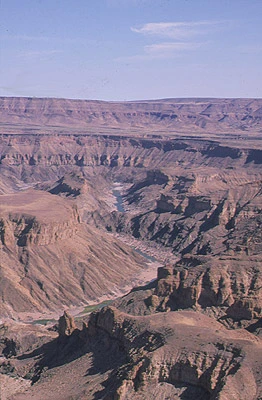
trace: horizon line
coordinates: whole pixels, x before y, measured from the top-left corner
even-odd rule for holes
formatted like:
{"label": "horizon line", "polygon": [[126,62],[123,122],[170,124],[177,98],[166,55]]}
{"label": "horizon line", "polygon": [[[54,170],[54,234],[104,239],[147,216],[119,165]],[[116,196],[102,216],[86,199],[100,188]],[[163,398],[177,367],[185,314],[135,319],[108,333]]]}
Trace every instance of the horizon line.
{"label": "horizon line", "polygon": [[196,97],[198,96],[187,97],[173,97],[153,98],[143,99],[121,100],[114,100],[92,99],[63,97],[41,96],[26,96],[0,95],[0,99],[7,98],[14,98],[12,99],[19,98],[27,99],[52,100],[59,100],[82,101],[96,102],[113,103],[120,103],[143,102],[147,102],[177,100],[262,100],[262,97],[230,97],[232,96],[227,97],[205,96]]}

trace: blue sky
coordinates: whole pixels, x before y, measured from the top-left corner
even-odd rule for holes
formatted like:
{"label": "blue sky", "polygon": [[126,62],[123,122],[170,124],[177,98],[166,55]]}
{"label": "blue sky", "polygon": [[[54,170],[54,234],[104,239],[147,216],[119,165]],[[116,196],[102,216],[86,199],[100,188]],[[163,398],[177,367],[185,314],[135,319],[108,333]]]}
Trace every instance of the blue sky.
{"label": "blue sky", "polygon": [[0,96],[21,96],[54,97],[111,100],[129,100],[184,97],[262,97],[262,0],[0,0],[0,41],[1,49],[0,70]]}

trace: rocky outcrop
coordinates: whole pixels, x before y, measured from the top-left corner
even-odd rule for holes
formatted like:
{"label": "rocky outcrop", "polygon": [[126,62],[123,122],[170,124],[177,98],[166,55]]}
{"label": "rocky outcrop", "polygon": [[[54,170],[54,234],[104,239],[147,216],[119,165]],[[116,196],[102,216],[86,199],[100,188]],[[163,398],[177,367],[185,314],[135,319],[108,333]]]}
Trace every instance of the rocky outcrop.
{"label": "rocky outcrop", "polygon": [[[50,167],[73,166],[82,167],[95,166],[116,167],[157,168],[172,166],[181,166],[209,164],[215,167],[248,166],[258,166],[253,159],[253,150],[241,146],[239,142],[237,147],[235,157],[229,157],[226,150],[218,143],[214,142],[211,150],[209,141],[193,138],[181,138],[167,139],[161,137],[157,139],[133,139],[132,137],[120,136],[113,137],[92,135],[61,135],[49,137],[44,135],[30,135],[26,136],[16,135],[3,135],[0,140],[0,166],[9,167],[22,165],[31,167],[30,170],[39,171],[39,167]],[[148,180],[155,178],[149,175]],[[213,149],[219,149],[216,154]],[[257,152],[262,151],[257,148]]]}
{"label": "rocky outcrop", "polygon": [[[27,355],[27,361],[36,374],[32,378],[35,385],[13,396],[12,400],[24,400],[30,396],[31,400],[36,400],[41,396],[47,400],[69,399],[72,395],[81,400],[87,398],[92,399],[105,398],[109,400],[152,399],[161,400],[166,397],[180,399],[213,400],[217,399],[230,400],[258,400],[261,396],[261,339],[243,330],[235,331],[227,329],[213,319],[194,311],[179,311],[136,317],[120,311],[113,307],[106,307],[92,314],[88,323],[82,331],[75,329],[71,335],[63,336],[63,340],[55,340]],[[16,367],[16,373],[18,377],[22,367],[20,357],[11,360]],[[67,325],[63,324],[63,332]],[[59,391],[54,390],[59,387]]]}
{"label": "rocky outcrop", "polygon": [[74,331],[76,328],[75,322],[73,317],[70,315],[68,311],[64,311],[64,312],[63,316],[60,317],[58,323],[58,332],[60,337],[62,338],[66,336],[70,336]]}
{"label": "rocky outcrop", "polygon": [[76,197],[80,195],[82,193],[87,193],[88,191],[87,181],[79,174],[74,173],[70,173],[65,175],[58,180],[51,188],[48,188],[49,193],[53,194],[60,195],[67,197]]}
{"label": "rocky outcrop", "polygon": [[237,321],[239,321],[243,319],[245,320],[249,320],[258,319],[262,314],[262,301],[261,290],[258,290],[256,296],[254,295],[243,297],[234,301],[234,302],[227,310],[227,316],[232,318]]}
{"label": "rocky outcrop", "polygon": [[128,102],[112,102],[58,99],[17,98],[1,97],[0,102],[1,123],[6,124],[19,124],[24,126],[25,134],[27,131],[26,127],[34,126],[37,131],[41,131],[41,126],[51,127],[54,131],[54,127],[81,130],[100,128],[117,128],[123,130],[133,128],[139,130],[149,129],[157,132],[161,128],[167,128],[181,132],[191,133],[192,131],[199,132],[206,130],[211,132],[218,131],[225,132],[233,129],[234,133],[246,131],[252,128],[253,131],[258,130],[261,122],[261,99],[174,99]]}
{"label": "rocky outcrop", "polygon": [[0,211],[2,215],[0,222],[0,233],[2,244],[8,248],[13,248],[14,245],[21,247],[33,245],[43,246],[55,243],[60,240],[65,240],[70,238],[76,234],[79,217],[78,213],[75,207],[71,207],[61,200],[45,193],[36,191],[31,189],[27,191],[10,195],[5,195],[1,197],[1,202]]}
{"label": "rocky outcrop", "polygon": [[167,177],[166,182],[159,183],[151,182],[147,179],[142,178],[125,192],[124,201],[125,209],[132,212],[125,219],[124,224],[121,215],[119,223],[115,222],[116,230],[130,233],[137,238],[153,241],[171,248],[174,253],[192,253],[201,255],[214,254],[240,254],[255,255],[261,253],[261,212],[260,208],[261,198],[261,182],[260,171],[249,173],[243,169],[224,170],[206,166],[205,170],[201,167],[182,169],[178,167],[163,169]]}
{"label": "rocky outcrop", "polygon": [[172,204],[172,200],[171,196],[166,196],[162,194],[161,193],[159,201],[158,199],[156,205],[158,211],[163,212],[173,212],[175,209],[173,202]]}
{"label": "rocky outcrop", "polygon": [[133,291],[115,303],[121,309],[137,315],[174,310],[185,309],[194,309],[208,314],[222,321],[229,319],[235,321],[239,321],[239,326],[246,326],[252,322],[260,318],[262,314],[261,269],[261,258],[246,258],[246,260],[229,257],[217,258],[201,256],[188,256],[183,258],[176,264],[159,268],[158,273],[157,280],[147,288]]}
{"label": "rocky outcrop", "polygon": [[144,264],[144,260],[129,247],[108,236],[94,228],[90,228],[80,221],[75,204],[71,204],[61,197],[55,196],[47,192],[30,189],[19,193],[1,196],[0,241],[0,276],[1,282],[0,289],[1,299],[0,312],[2,316],[13,316],[21,313],[54,310],[58,307],[83,304],[89,301],[94,301],[106,293],[109,297],[117,292],[119,286],[127,286]]}
{"label": "rocky outcrop", "polygon": [[[87,332],[91,339],[95,336],[107,336],[108,347],[111,341],[117,341],[119,349],[127,354],[127,363],[112,375],[107,382],[103,394],[107,393],[108,399],[149,399],[153,398],[160,399],[167,395],[183,398],[210,399],[256,399],[260,390],[250,363],[255,361],[256,357],[252,360],[259,345],[255,340],[252,344],[252,337],[243,333],[237,334],[229,332],[218,323],[213,322],[208,318],[192,312],[178,312],[137,318],[120,312],[112,307],[104,309],[97,314],[92,315]],[[244,343],[241,338],[250,343],[252,349],[249,356],[244,349]],[[243,380],[249,383],[249,390],[243,391]],[[208,345],[208,352],[200,347]],[[110,387],[110,393],[106,389]],[[182,345],[186,342],[187,346]]]}
{"label": "rocky outcrop", "polygon": [[[261,100],[205,99],[118,103],[48,99],[2,99],[0,103],[1,122],[0,159],[0,314],[3,318],[37,319],[42,313],[97,302],[100,296],[111,298],[127,290],[126,285],[132,286],[144,262],[132,249],[115,239],[111,233],[125,234],[125,240],[135,238],[151,242],[154,256],[164,261],[165,266],[158,269],[157,279],[144,287],[137,287],[108,307],[84,317],[83,330],[79,329],[79,317],[74,321],[68,311],[61,317],[57,326],[46,329],[47,336],[38,328],[17,322],[10,332],[8,324],[0,325],[0,385],[2,391],[3,383],[2,376],[16,380],[16,386],[26,379],[34,384],[16,388],[9,400],[57,400],[73,398],[83,399],[144,400],[171,398],[213,400],[256,400],[262,398],[261,387],[261,286],[261,146],[259,138],[261,127]],[[114,195],[115,187],[121,187],[121,209],[116,208]],[[181,259],[173,265],[171,260],[179,255]]]}
{"label": "rocky outcrop", "polygon": [[72,238],[76,234],[77,228],[76,219],[72,211],[72,220],[70,217],[67,221],[59,223],[54,222],[52,223],[43,223],[33,216],[29,216],[22,214],[10,214],[8,220],[4,217],[0,220],[1,228],[1,240],[3,245],[9,248],[13,246],[15,242],[17,246],[22,247],[32,245],[37,245],[41,246],[53,244],[60,240],[64,240]]}
{"label": "rocky outcrop", "polygon": [[[2,323],[0,325],[0,371],[7,365],[9,360],[10,369],[11,367],[15,372],[15,364],[13,361],[15,357],[19,357],[25,353],[32,351],[53,339],[57,337],[57,333],[53,331],[44,329],[43,325],[34,324],[25,324],[21,322],[17,322],[9,320],[8,322]],[[1,358],[4,357],[4,360]]]}

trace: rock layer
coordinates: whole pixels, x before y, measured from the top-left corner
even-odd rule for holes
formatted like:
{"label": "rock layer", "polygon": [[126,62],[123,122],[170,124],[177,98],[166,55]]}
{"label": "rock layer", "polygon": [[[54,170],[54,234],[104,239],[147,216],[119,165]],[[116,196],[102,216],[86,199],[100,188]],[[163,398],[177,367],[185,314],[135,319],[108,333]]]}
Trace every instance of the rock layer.
{"label": "rock layer", "polygon": [[[183,99],[142,102],[114,103],[50,99],[2,98],[0,102],[1,117],[0,160],[0,257],[0,274],[1,316],[36,319],[36,312],[53,311],[83,304],[88,300],[97,301],[101,294],[116,295],[115,289],[130,283],[144,263],[129,247],[114,238],[112,234],[125,235],[125,240],[137,239],[146,244],[150,241],[154,253],[166,266],[159,268],[157,279],[144,287],[138,287],[108,307],[83,318],[83,329],[66,311],[56,326],[48,327],[44,336],[37,327],[27,329],[19,321],[6,333],[7,323],[0,326],[0,348],[2,355],[0,370],[1,391],[7,379],[9,386],[15,378],[16,389],[9,392],[9,400],[50,399],[158,399],[169,398],[217,400],[256,400],[262,398],[261,355],[261,181],[261,99]],[[116,209],[114,196],[116,191],[123,207]],[[171,258],[180,256],[180,261],[172,263]]]}
{"label": "rock layer", "polygon": [[[121,312],[113,307],[107,307],[96,313],[92,314],[87,326],[85,325],[82,331],[76,330],[61,341],[53,342],[48,353],[44,348],[40,349],[41,358],[32,369],[39,373],[36,383],[27,392],[14,395],[12,399],[20,400],[29,399],[38,399],[39,393],[46,399],[68,399],[73,397],[95,399],[105,398],[109,400],[148,399],[179,398],[183,399],[210,400],[220,399],[227,400],[255,400],[261,397],[261,340],[244,331],[229,331],[211,318],[192,311],[180,311],[137,317]],[[33,361],[33,352],[27,356]]]}
{"label": "rock layer", "polygon": [[114,128],[125,130],[134,128],[141,131],[141,127],[156,131],[162,128],[176,131],[192,132],[215,131],[225,132],[229,130],[240,133],[251,128],[254,131],[258,130],[261,122],[261,99],[174,99],[128,102],[110,102],[60,99],[10,98],[1,97],[0,102],[1,121],[4,128],[8,127],[9,131],[17,124],[30,127],[34,126],[39,131],[45,132],[50,127],[55,130],[60,127],[77,129]]}
{"label": "rock layer", "polygon": [[226,257],[216,258],[205,256],[188,256],[183,258],[173,266],[159,267],[157,280],[145,289],[135,290],[115,303],[117,307],[134,315],[141,315],[172,310],[187,309],[192,309],[200,311],[212,316],[224,323],[228,321],[234,327],[233,321],[238,321],[239,326],[246,326],[258,320],[262,316],[261,269],[261,258],[239,258]]}
{"label": "rock layer", "polygon": [[1,284],[0,289],[2,301],[1,306],[1,315],[10,316],[20,313],[54,310],[63,305],[72,306],[78,306],[89,301],[94,301],[104,295],[110,297],[119,286],[130,285],[129,279],[134,279],[134,275],[140,270],[143,264],[143,259],[127,246],[93,228],[88,228],[85,224],[80,222],[79,217],[74,205],[57,196],[44,192],[33,190],[29,190],[11,195],[3,195],[1,206],[0,245],[1,257],[0,264]]}

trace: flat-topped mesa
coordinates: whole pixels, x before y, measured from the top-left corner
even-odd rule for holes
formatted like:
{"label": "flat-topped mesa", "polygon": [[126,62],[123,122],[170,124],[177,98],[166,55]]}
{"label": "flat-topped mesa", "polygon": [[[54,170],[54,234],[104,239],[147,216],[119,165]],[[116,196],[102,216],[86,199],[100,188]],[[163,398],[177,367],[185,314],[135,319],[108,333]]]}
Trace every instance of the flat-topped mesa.
{"label": "flat-topped mesa", "polygon": [[1,204],[0,208],[1,216],[0,221],[1,239],[2,245],[9,247],[16,245],[20,247],[31,245],[47,245],[70,238],[77,232],[77,227],[79,223],[79,217],[76,208],[65,203],[63,199],[45,192],[28,190],[24,192],[21,192],[10,195],[5,195],[1,196]]}
{"label": "flat-topped mesa", "polygon": [[[191,398],[199,398],[203,399],[216,398],[218,394],[223,398],[255,399],[261,385],[256,377],[254,366],[261,358],[261,354],[256,354],[260,346],[259,342],[248,333],[243,331],[238,332],[228,330],[217,322],[208,317],[192,311],[181,311],[136,317],[109,306],[92,314],[85,332],[86,338],[91,344],[95,342],[101,352],[104,351],[109,359],[121,355],[122,364],[117,366],[112,375],[108,379],[105,392],[110,390],[110,398],[124,399],[141,398],[145,399],[158,398],[164,398],[169,385],[170,398],[179,398],[176,391],[183,386],[192,392]],[[244,392],[240,384],[244,380],[250,383],[250,391]],[[159,270],[160,275],[165,274],[169,275],[168,268]],[[236,384],[232,386],[232,377]]]}
{"label": "flat-topped mesa", "polygon": [[141,132],[157,131],[162,128],[167,128],[179,131],[190,132],[202,132],[206,130],[223,132],[230,130],[241,133],[250,129],[257,131],[261,122],[261,99],[171,99],[144,101],[116,102],[94,101],[43,98],[22,98],[0,97],[0,105],[1,121],[4,129],[9,131],[17,125],[21,125],[30,127],[36,126],[38,132],[47,132],[51,130],[58,130],[62,128],[84,130],[92,128],[129,130],[134,129]]}

